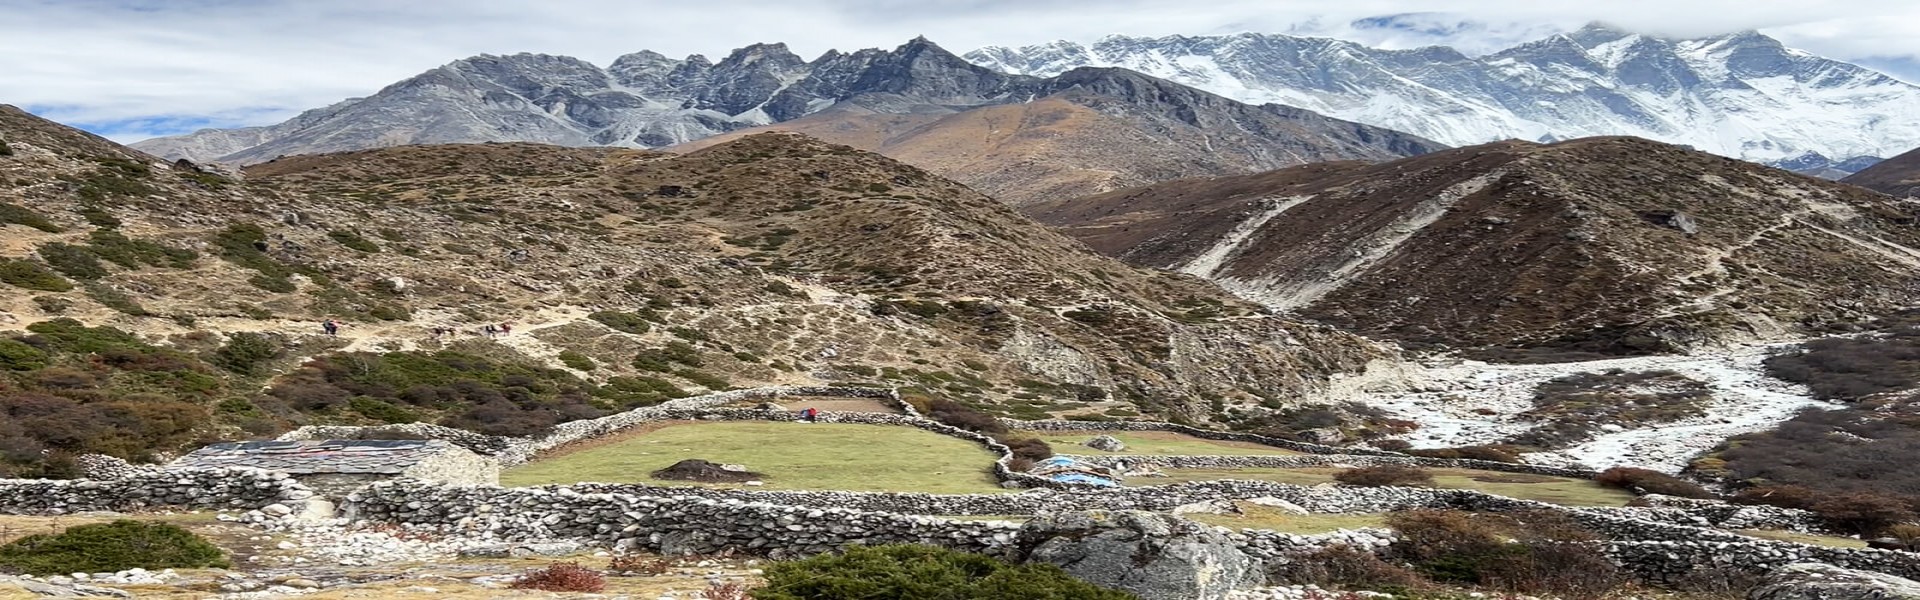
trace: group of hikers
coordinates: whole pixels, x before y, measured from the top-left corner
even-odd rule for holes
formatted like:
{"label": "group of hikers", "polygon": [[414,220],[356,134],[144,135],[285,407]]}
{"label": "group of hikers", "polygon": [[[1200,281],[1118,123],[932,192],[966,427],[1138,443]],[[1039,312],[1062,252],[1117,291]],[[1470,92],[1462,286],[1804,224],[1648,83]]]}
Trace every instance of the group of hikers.
{"label": "group of hikers", "polygon": [[[509,321],[496,324],[490,323],[483,326],[480,331],[481,335],[490,338],[510,334],[512,330],[512,325]],[[337,336],[342,328],[346,325],[343,321],[330,318],[323,321],[321,325],[324,333],[329,336]],[[454,336],[458,334],[458,329],[450,326],[437,326],[428,330],[435,339]]]}

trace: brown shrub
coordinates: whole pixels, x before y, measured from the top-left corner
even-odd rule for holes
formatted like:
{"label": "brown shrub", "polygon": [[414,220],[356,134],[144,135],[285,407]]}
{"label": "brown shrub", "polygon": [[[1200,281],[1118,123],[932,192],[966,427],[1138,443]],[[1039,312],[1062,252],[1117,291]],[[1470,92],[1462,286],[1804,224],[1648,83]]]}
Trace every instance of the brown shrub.
{"label": "brown shrub", "polygon": [[612,558],[609,564],[608,571],[614,574],[632,576],[655,576],[664,575],[672,570],[673,562],[663,557],[636,555],[617,555]]}
{"label": "brown shrub", "polygon": [[1405,568],[1388,562],[1373,553],[1343,545],[1334,545],[1294,558],[1286,564],[1273,565],[1268,572],[1269,580],[1294,584],[1309,584],[1332,588],[1353,588],[1371,590],[1386,588],[1413,588],[1425,585],[1419,575]]}
{"label": "brown shrub", "polygon": [[1597,483],[1630,491],[1640,494],[1658,494],[1699,499],[1713,499],[1716,495],[1695,483],[1652,470],[1627,467],[1613,467],[1599,474],[1595,479]]}
{"label": "brown shrub", "polygon": [[745,584],[737,582],[713,581],[709,583],[709,587],[701,592],[701,597],[705,600],[750,600],[749,589]]}
{"label": "brown shrub", "polygon": [[1499,446],[1467,446],[1454,448],[1418,449],[1407,450],[1406,453],[1414,456],[1445,459],[1467,459],[1509,463],[1517,463],[1522,462],[1514,448]]}
{"label": "brown shrub", "polygon": [[1008,429],[993,416],[974,408],[943,398],[932,398],[927,401],[927,416],[936,421],[955,427],[980,433],[993,434],[1007,433]]}
{"label": "brown shrub", "polygon": [[1828,521],[1831,526],[1840,531],[1868,536],[1877,535],[1892,526],[1915,517],[1903,500],[1891,496],[1868,493],[1850,493],[1829,498],[1814,504],[1811,509]]}
{"label": "brown shrub", "polygon": [[1770,485],[1743,489],[1736,493],[1732,499],[1735,503],[1754,505],[1765,505],[1796,509],[1811,509],[1813,505],[1824,499],[1826,495],[1804,486],[1792,485]]}
{"label": "brown shrub", "polygon": [[1333,475],[1336,481],[1348,485],[1370,487],[1392,486],[1413,487],[1431,487],[1436,484],[1430,473],[1423,469],[1393,465],[1382,465],[1370,467],[1354,468],[1341,471]]}
{"label": "brown shrub", "polygon": [[559,563],[540,569],[532,570],[523,575],[510,586],[515,589],[532,589],[553,592],[573,592],[596,593],[603,591],[606,586],[605,578],[601,573],[584,567],[576,563]]}
{"label": "brown shrub", "polygon": [[1054,453],[1048,443],[1036,437],[1003,434],[994,436],[997,441],[1011,449],[1013,456],[1017,459],[1025,459],[1029,461],[1037,461],[1052,457]]}
{"label": "brown shrub", "polygon": [[1412,443],[1402,439],[1381,439],[1370,442],[1370,444],[1377,449],[1396,452],[1406,452],[1412,449]]}
{"label": "brown shrub", "polygon": [[1566,598],[1597,598],[1608,594],[1628,580],[1595,545],[1580,543],[1596,538],[1563,514],[1541,511],[1494,515],[1440,510],[1415,510],[1390,515],[1387,522],[1402,538],[1391,547],[1396,556],[1412,564],[1416,571],[1437,581],[1483,585],[1508,592],[1551,595]]}

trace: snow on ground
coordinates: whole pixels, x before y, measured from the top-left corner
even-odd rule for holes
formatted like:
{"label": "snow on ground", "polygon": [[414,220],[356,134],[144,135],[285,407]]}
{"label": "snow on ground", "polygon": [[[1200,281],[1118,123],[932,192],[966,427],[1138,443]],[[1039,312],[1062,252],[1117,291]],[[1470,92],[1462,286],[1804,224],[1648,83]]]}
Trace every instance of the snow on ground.
{"label": "snow on ground", "polygon": [[1451,447],[1495,443],[1535,425],[1518,415],[1532,407],[1531,398],[1537,385],[1555,378],[1584,372],[1670,370],[1708,384],[1715,395],[1704,416],[1642,428],[1605,433],[1590,441],[1568,449],[1524,456],[1529,462],[1603,469],[1614,466],[1633,466],[1673,473],[1684,467],[1691,458],[1732,436],[1767,429],[1808,408],[1831,408],[1836,406],[1813,399],[1805,387],[1766,376],[1760,361],[1785,345],[1752,346],[1708,355],[1636,357],[1572,363],[1532,365],[1488,364],[1470,360],[1429,367],[1421,374],[1428,384],[1418,391],[1368,394],[1356,399],[1422,425],[1419,429],[1403,437],[1417,448]]}

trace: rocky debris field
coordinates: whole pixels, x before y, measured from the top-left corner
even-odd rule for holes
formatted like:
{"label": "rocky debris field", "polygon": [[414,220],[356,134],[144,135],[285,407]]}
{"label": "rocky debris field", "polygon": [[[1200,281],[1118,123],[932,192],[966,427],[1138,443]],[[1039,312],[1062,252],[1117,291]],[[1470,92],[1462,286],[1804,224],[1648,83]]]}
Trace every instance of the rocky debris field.
{"label": "rocky debris field", "polygon": [[1492,364],[1469,360],[1427,367],[1418,374],[1424,381],[1415,391],[1366,393],[1359,400],[1421,425],[1418,429],[1402,437],[1418,448],[1456,447],[1496,443],[1536,426],[1522,414],[1533,408],[1532,398],[1540,384],[1565,376],[1582,373],[1669,371],[1706,383],[1714,395],[1701,416],[1636,428],[1598,423],[1602,433],[1588,441],[1559,451],[1529,454],[1522,458],[1537,464],[1594,469],[1625,465],[1677,473],[1692,457],[1735,435],[1767,429],[1808,408],[1832,408],[1831,404],[1815,400],[1805,387],[1766,376],[1761,362],[1782,345],[1754,345],[1719,353],[1686,356],[1653,356],[1552,364]]}

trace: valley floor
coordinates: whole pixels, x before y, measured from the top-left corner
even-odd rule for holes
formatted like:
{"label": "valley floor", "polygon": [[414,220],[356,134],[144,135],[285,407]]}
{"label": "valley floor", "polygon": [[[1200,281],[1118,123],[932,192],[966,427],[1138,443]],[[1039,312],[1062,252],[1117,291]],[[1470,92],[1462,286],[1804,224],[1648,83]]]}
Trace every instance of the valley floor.
{"label": "valley floor", "polygon": [[1639,428],[1605,432],[1588,441],[1566,449],[1526,455],[1530,463],[1603,469],[1615,466],[1630,466],[1677,473],[1692,457],[1735,435],[1767,429],[1805,410],[1835,407],[1814,399],[1805,387],[1766,376],[1761,361],[1790,344],[1771,344],[1691,356],[1650,356],[1555,364],[1489,364],[1473,360],[1428,366],[1418,374],[1425,379],[1417,391],[1365,393],[1354,399],[1420,424],[1420,428],[1402,437],[1418,448],[1454,447],[1498,443],[1535,425],[1522,414],[1531,409],[1536,388],[1546,381],[1582,373],[1672,371],[1707,384],[1714,394],[1703,416]]}

